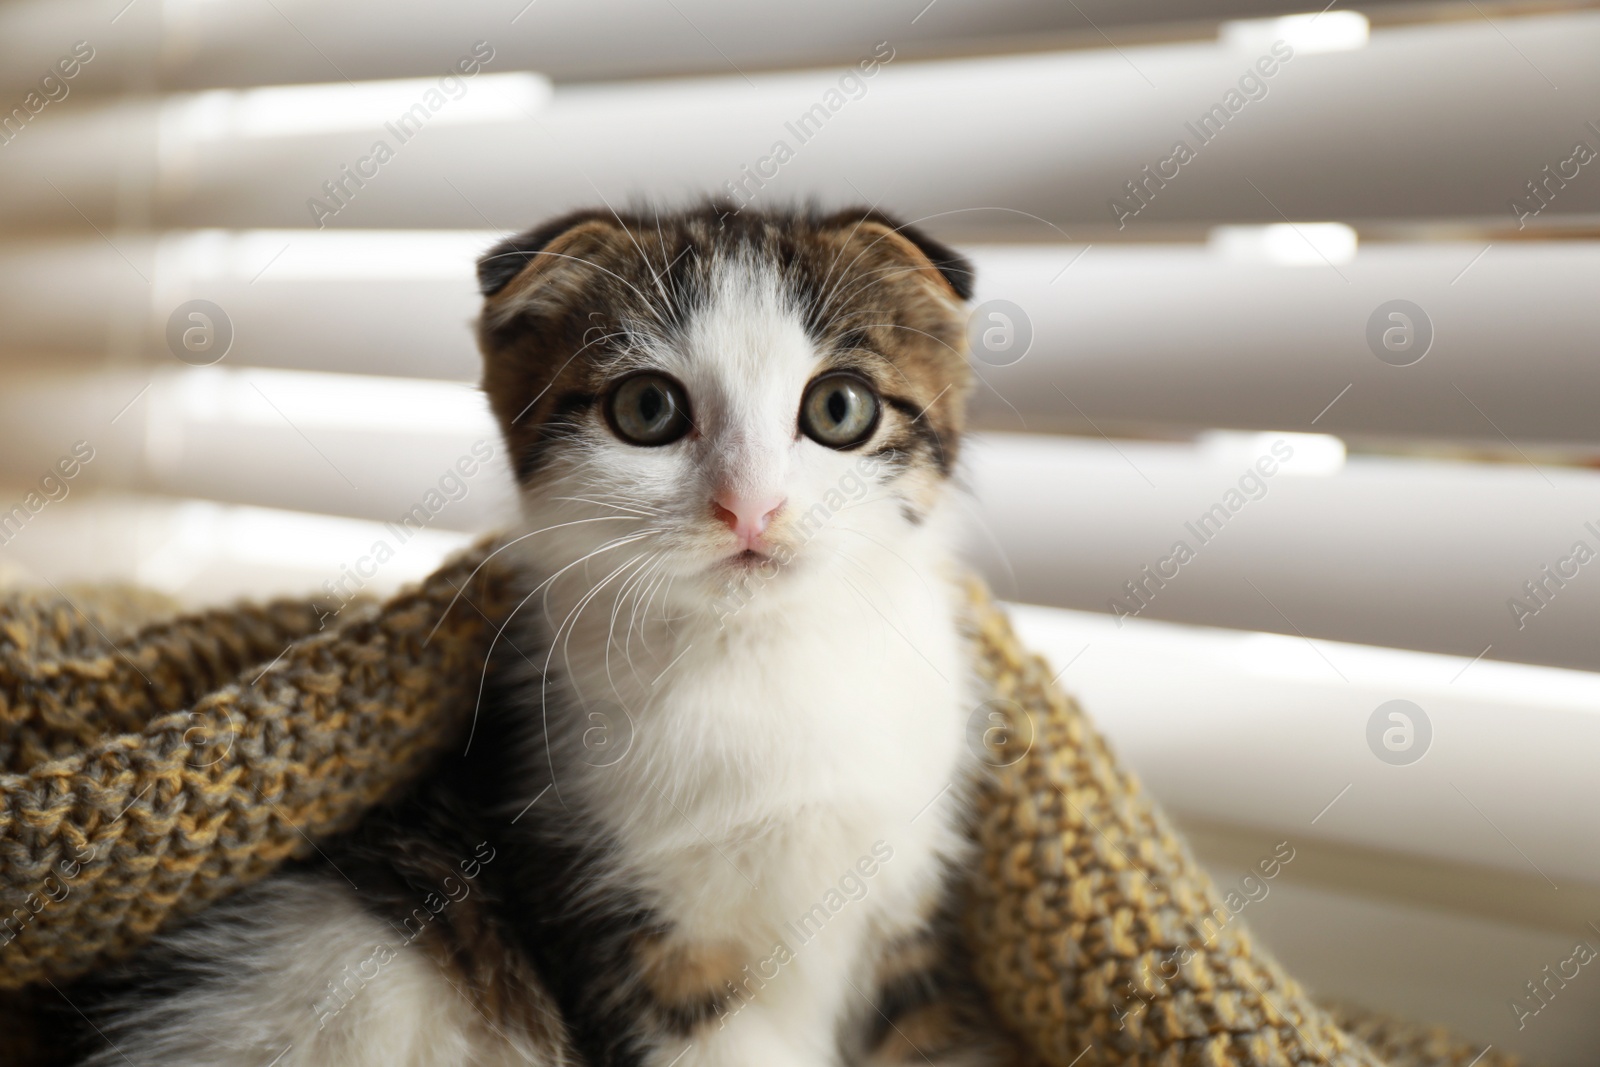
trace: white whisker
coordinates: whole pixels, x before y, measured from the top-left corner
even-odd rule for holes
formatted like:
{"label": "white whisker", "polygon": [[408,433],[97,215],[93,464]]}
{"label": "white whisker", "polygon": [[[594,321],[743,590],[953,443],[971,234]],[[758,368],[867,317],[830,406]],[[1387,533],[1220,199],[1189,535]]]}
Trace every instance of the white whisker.
{"label": "white whisker", "polygon": [[[599,554],[643,539],[647,534],[637,533],[608,542],[561,568],[527,593],[501,624],[494,635],[486,652],[469,732],[463,751],[463,756],[470,750],[486,686],[489,666],[494,650],[503,634],[527,603],[543,589],[555,581],[568,570]],[[544,729],[547,753],[549,741],[547,715]],[[559,799],[560,792],[558,787],[555,791]],[[553,763],[551,767],[553,781],[554,770]],[[541,679],[541,693],[543,693],[543,683]]]}
{"label": "white whisker", "polygon": [[642,556],[642,561],[634,571],[620,586],[614,599],[607,630],[604,655],[605,674],[613,694],[621,699],[622,695],[618,689],[611,668],[611,654],[615,641],[615,625],[621,609],[623,599],[649,567],[660,555],[659,551]]}
{"label": "white whisker", "polygon": [[575,520],[549,526],[523,534],[495,548],[476,565],[447,604],[439,619],[430,630],[422,646],[427,646],[443,621],[474,579],[488,562],[510,547],[537,535],[557,529],[599,521],[617,521],[627,516],[602,516]]}

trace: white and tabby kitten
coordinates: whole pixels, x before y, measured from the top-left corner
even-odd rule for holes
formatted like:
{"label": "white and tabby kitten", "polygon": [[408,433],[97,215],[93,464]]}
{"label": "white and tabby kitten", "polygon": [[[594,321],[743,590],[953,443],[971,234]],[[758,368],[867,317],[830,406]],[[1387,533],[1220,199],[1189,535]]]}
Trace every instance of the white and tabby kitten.
{"label": "white and tabby kitten", "polygon": [[484,383],[520,484],[525,526],[508,549],[527,596],[499,642],[467,751],[308,864],[284,872],[164,939],[119,975],[90,1014],[108,1040],[86,1062],[182,1065],[556,1064],[777,1067],[906,1062],[999,1063],[947,925],[955,873],[967,859],[968,714],[979,699],[959,623],[949,484],[970,380],[963,332],[971,269],[953,251],[873,211],[739,213],[708,206],[670,214],[575,213],[500,244],[482,259]]}

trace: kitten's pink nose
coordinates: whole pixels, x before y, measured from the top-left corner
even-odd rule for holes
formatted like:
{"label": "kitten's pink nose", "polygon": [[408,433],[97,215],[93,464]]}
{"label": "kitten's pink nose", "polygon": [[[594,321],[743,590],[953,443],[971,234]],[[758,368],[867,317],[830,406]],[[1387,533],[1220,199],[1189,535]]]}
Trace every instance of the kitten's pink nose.
{"label": "kitten's pink nose", "polygon": [[712,503],[713,514],[749,546],[755,544],[768,527],[772,519],[785,502],[784,498],[764,497],[747,497],[728,492],[721,492],[714,497]]}

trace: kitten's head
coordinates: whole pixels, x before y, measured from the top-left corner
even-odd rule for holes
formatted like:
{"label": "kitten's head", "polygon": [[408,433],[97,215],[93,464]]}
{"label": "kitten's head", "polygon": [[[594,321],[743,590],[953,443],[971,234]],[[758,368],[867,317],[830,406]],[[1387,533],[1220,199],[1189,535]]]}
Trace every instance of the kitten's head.
{"label": "kitten's head", "polygon": [[487,395],[503,431],[531,533],[523,543],[547,571],[572,565],[594,584],[609,577],[615,590],[670,576],[680,605],[709,604],[754,577],[782,586],[820,568],[863,566],[915,536],[938,508],[954,463],[969,385],[964,303],[971,293],[971,268],[960,255],[875,211],[734,213],[710,205],[660,216],[583,210],[499,243],[478,264],[485,305],[479,326]]}

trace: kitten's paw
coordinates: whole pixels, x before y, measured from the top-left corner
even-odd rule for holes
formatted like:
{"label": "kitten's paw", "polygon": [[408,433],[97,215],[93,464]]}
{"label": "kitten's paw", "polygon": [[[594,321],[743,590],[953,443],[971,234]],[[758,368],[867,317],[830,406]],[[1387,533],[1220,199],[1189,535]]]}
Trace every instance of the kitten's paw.
{"label": "kitten's paw", "polygon": [[650,1067],[838,1067],[838,1059],[829,1033],[820,1032],[800,1038],[779,1028],[772,1019],[755,1012],[742,1013],[725,1026],[712,1025],[687,1042],[664,1041]]}
{"label": "kitten's paw", "polygon": [[948,1005],[934,1003],[906,1012],[896,1018],[879,1043],[863,1061],[860,1067],[906,1067],[913,1064],[931,1064],[935,1067],[989,1067],[1020,1062],[1004,1054],[1004,1049],[987,1035],[974,1032]]}

